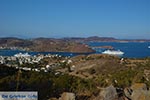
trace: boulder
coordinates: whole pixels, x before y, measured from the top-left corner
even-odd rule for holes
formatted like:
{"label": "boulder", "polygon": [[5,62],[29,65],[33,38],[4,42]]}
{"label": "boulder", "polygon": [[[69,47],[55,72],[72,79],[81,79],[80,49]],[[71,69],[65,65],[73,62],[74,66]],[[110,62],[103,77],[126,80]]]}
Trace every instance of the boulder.
{"label": "boulder", "polygon": [[146,84],[142,83],[137,83],[133,84],[130,88],[126,88],[124,91],[124,92],[126,96],[129,100],[150,100],[150,92],[147,88]]}
{"label": "boulder", "polygon": [[136,83],[132,85],[131,88],[133,91],[142,91],[142,90],[146,91],[147,89],[147,88],[146,84],[142,83]]}
{"label": "boulder", "polygon": [[116,89],[114,86],[110,85],[110,86],[103,89],[102,90],[99,94],[94,100],[117,100],[118,97]]}
{"label": "boulder", "polygon": [[64,92],[59,99],[60,100],[75,100],[75,94],[74,93]]}

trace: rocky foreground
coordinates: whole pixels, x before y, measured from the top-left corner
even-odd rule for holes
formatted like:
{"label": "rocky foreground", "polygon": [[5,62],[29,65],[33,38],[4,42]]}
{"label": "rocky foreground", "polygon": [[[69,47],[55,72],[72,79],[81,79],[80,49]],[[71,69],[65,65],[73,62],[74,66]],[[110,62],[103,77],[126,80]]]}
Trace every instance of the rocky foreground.
{"label": "rocky foreground", "polygon": [[[37,63],[21,63],[17,68],[9,66],[2,64],[0,66],[0,91],[38,91],[39,96],[39,100],[150,100],[150,90],[149,92],[150,85],[150,58],[137,59],[121,58],[114,56],[105,55],[99,54],[92,54],[90,55],[83,55],[72,57],[52,56],[53,55],[47,56],[42,59]],[[25,70],[22,68],[30,68],[31,70]],[[43,69],[48,69],[45,71],[41,70]],[[37,69],[39,71],[32,70]],[[9,64],[10,66],[10,61]]]}
{"label": "rocky foreground", "polygon": [[[97,96],[93,97],[90,99],[87,100],[149,100],[150,98],[150,91],[147,87],[146,84],[142,83],[136,83],[134,84],[130,87],[123,89],[125,90],[120,90],[111,85],[105,88],[101,89],[101,90],[98,94]],[[67,92],[64,92],[59,99],[53,98],[49,99],[52,100],[77,100],[74,98],[76,98],[75,94],[70,92],[71,93]]]}
{"label": "rocky foreground", "polygon": [[[85,79],[93,81],[94,85],[96,85],[97,86],[93,86],[94,91],[92,89],[91,91],[87,90],[85,91],[87,92],[83,93],[86,98],[81,98],[84,100],[149,100],[150,98],[150,89],[149,91],[150,85],[150,60],[149,58],[143,59],[134,59],[120,58],[113,56],[97,54],[91,54],[93,55],[83,56],[78,56],[71,58],[72,60],[71,66],[73,66],[71,71],[68,74],[79,77]],[[65,97],[63,92],[62,96],[60,100],[70,100],[66,98],[72,98],[71,100],[77,100],[75,99],[75,95],[73,92],[72,97],[69,97],[68,93],[65,93],[66,97],[63,99],[61,99]],[[78,92],[77,94],[83,94]],[[89,92],[93,93],[91,94],[91,96]],[[61,70],[64,71],[64,70],[65,69]],[[94,87],[96,88],[95,90]]]}

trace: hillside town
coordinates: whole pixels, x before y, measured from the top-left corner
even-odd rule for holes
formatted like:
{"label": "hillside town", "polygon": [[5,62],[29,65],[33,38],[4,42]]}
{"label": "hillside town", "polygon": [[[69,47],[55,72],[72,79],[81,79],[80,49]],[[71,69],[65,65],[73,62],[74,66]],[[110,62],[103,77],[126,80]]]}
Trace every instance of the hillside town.
{"label": "hillside town", "polygon": [[[3,64],[9,67],[14,67],[14,68],[23,70],[28,71],[34,71],[38,72],[42,71],[47,72],[51,70],[52,69],[59,67],[63,64],[68,64],[72,62],[69,58],[71,57],[62,57],[62,56],[57,54],[53,55],[50,54],[44,55],[41,54],[35,55],[32,56],[27,53],[17,53],[19,54],[15,54],[14,56],[0,56],[0,64]],[[56,59],[60,59],[56,62],[53,62],[53,61],[46,64],[45,62],[44,65],[40,66],[39,65],[42,61],[44,59],[51,59],[55,60]],[[26,64],[30,64],[33,66],[23,66]],[[36,65],[38,66],[35,66]]]}

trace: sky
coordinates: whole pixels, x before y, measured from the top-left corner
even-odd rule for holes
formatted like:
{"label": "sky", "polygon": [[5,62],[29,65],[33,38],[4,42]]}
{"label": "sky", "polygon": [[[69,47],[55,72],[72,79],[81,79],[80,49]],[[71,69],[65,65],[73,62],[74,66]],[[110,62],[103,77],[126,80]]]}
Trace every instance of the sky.
{"label": "sky", "polygon": [[150,39],[150,0],[0,0],[0,37],[18,37],[22,38],[45,37],[52,37],[56,38],[67,37],[87,37],[91,36],[110,37],[114,37],[120,39]]}

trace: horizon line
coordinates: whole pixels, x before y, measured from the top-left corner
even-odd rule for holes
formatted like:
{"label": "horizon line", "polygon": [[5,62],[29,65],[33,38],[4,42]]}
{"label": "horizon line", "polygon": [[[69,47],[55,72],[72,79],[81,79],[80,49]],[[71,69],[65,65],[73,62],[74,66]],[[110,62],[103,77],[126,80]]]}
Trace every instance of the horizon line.
{"label": "horizon line", "polygon": [[0,38],[12,38],[25,39],[32,39],[43,38],[47,39],[45,38],[50,39],[59,39],[72,38],[90,38],[94,37],[101,38],[111,38],[119,40],[150,40],[150,39],[142,38],[133,38],[135,39],[129,38],[121,38],[111,37],[107,36],[109,37],[105,36],[96,36],[92,35],[94,36],[74,36],[60,37],[52,37],[48,36],[48,37],[43,36],[35,37],[26,37],[12,36],[0,36]]}

